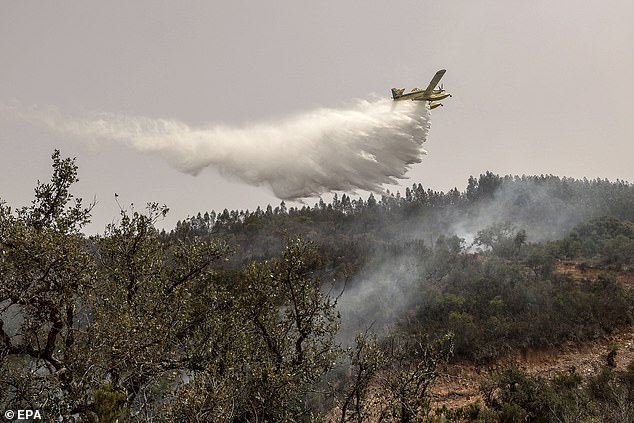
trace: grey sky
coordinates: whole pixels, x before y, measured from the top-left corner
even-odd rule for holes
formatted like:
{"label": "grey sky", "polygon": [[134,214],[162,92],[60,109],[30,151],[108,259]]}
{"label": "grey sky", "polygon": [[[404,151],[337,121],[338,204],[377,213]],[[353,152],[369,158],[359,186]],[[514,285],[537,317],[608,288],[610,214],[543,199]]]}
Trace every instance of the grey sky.
{"label": "grey sky", "polygon": [[[388,96],[390,87],[424,86],[438,68],[446,68],[445,87],[455,95],[432,113],[432,129],[425,147],[429,154],[413,168],[403,186],[416,182],[435,189],[464,188],[467,177],[489,170],[503,174],[549,174],[634,181],[634,122],[631,104],[634,97],[634,3],[629,0],[599,1],[415,1],[313,2],[281,1],[262,2],[70,1],[66,2],[0,1],[0,104],[52,106],[67,116],[87,111],[176,119],[194,125],[217,123],[240,126],[323,107],[342,107],[373,93]],[[279,202],[266,187],[253,187],[227,180],[208,168],[196,177],[179,173],[158,157],[135,152],[120,145],[81,145],[27,125],[0,120],[0,197],[15,207],[29,203],[35,181],[49,177],[51,151],[57,147],[66,155],[76,156],[80,169],[79,196],[96,199],[94,232],[117,216],[116,191],[122,204],[155,201],[167,204],[173,210],[165,225],[200,211],[226,208],[250,208]]]}

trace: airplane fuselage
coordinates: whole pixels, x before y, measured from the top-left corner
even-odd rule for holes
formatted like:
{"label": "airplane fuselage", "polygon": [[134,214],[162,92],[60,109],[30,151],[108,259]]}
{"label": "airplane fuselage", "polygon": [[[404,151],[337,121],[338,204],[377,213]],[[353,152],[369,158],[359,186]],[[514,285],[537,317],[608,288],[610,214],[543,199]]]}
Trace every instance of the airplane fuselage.
{"label": "airplane fuselage", "polygon": [[419,101],[439,101],[445,99],[450,96],[450,94],[439,90],[435,90],[431,93],[427,93],[422,90],[415,90],[409,93],[403,94],[393,99],[396,101],[406,100]]}

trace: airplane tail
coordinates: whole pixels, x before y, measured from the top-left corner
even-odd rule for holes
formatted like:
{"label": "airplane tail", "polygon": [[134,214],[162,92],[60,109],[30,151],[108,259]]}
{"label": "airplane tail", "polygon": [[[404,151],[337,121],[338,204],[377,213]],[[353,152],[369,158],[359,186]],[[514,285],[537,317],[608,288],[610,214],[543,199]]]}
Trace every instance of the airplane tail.
{"label": "airplane tail", "polygon": [[393,88],[391,90],[392,94],[392,98],[395,100],[403,94],[404,90],[405,89],[401,89]]}

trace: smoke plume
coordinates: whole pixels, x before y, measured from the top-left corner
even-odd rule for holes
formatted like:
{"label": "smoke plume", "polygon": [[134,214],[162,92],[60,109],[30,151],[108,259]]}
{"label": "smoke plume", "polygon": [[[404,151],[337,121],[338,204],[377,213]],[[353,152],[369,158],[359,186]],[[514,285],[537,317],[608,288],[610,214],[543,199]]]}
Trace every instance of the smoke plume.
{"label": "smoke plume", "polygon": [[346,109],[324,108],[280,120],[238,127],[211,125],[195,128],[176,120],[155,119],[103,113],[78,119],[64,117],[56,112],[39,108],[0,107],[0,115],[13,120],[20,120],[43,126],[56,134],[85,141],[116,141],[139,151],[158,155],[180,171],[194,175],[207,167],[213,167],[225,176],[258,186],[268,185],[277,197],[283,199],[298,199],[336,190],[349,191],[361,190],[380,191],[383,185],[395,183],[397,179],[402,179],[412,164],[420,162],[425,151],[422,146],[426,139],[430,124],[430,113],[424,102],[394,102],[382,99],[370,101],[363,100]]}

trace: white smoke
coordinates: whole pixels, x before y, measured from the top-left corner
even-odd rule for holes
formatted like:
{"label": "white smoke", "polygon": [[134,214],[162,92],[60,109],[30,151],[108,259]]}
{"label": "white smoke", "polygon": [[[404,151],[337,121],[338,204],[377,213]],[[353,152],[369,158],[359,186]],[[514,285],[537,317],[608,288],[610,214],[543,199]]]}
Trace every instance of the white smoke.
{"label": "white smoke", "polygon": [[59,135],[86,141],[114,141],[122,143],[136,150],[159,155],[180,171],[195,175],[206,167],[214,167],[227,177],[232,177],[253,185],[269,185],[276,196],[282,199],[298,199],[336,190],[349,191],[358,190],[379,191],[384,184],[394,184],[397,179],[402,179],[412,164],[420,162],[425,151],[422,147],[430,128],[430,113],[424,102],[395,102],[383,100],[361,101],[347,109],[324,108],[277,121],[238,127],[215,125],[196,128],[175,120],[156,119],[103,113],[77,119],[63,117],[58,113],[40,108],[0,107],[1,115],[5,118],[21,120],[43,126]]}
{"label": "white smoke", "polygon": [[405,252],[400,255],[380,254],[373,256],[369,262],[356,276],[351,287],[346,289],[338,300],[337,309],[341,316],[341,327],[338,333],[338,341],[345,346],[351,346],[358,333],[363,333],[371,327],[373,333],[382,337],[402,317],[404,312],[417,297],[411,293],[420,291],[420,284],[423,263],[420,258]]}

